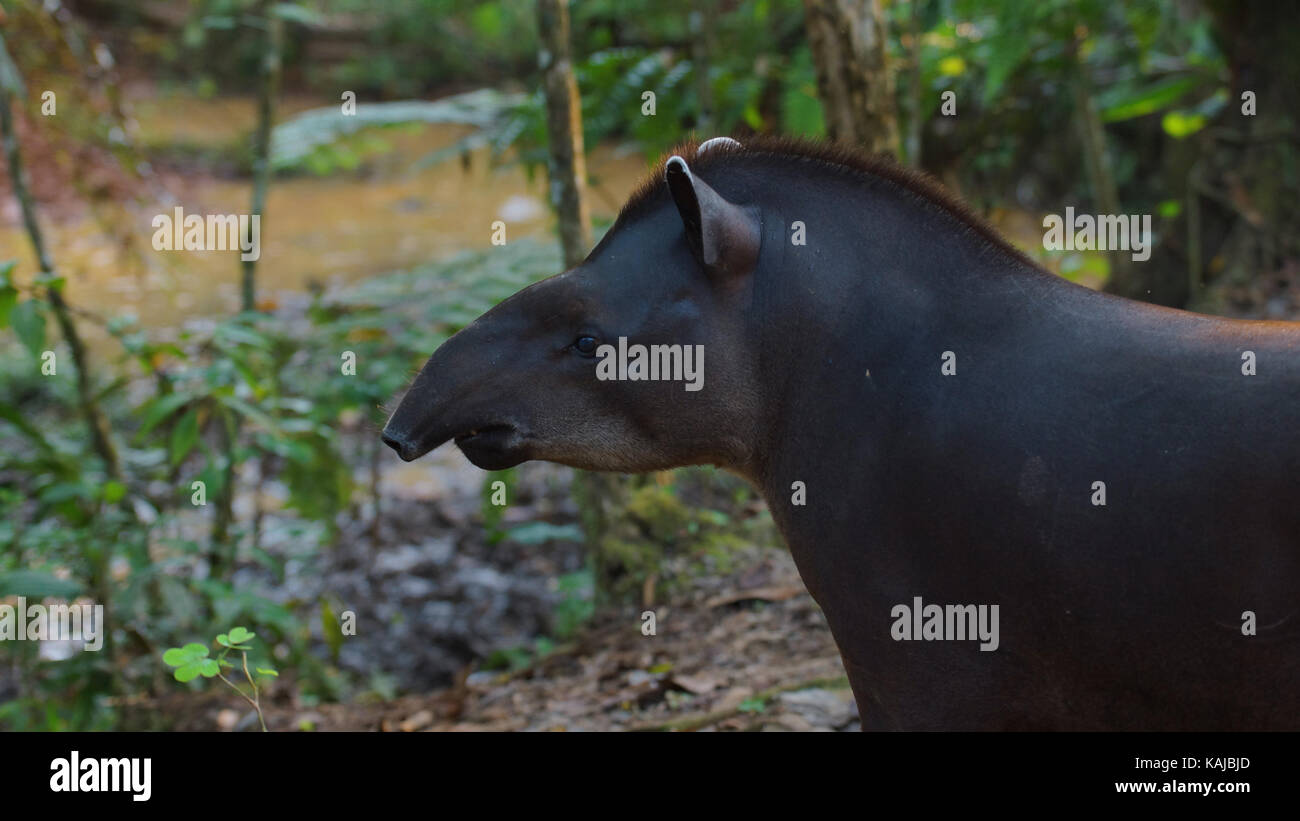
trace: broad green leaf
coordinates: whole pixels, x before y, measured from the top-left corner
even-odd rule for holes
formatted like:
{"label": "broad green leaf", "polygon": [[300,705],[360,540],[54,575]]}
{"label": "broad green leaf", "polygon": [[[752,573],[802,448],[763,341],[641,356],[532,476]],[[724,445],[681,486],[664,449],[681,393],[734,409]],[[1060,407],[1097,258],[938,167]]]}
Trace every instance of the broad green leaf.
{"label": "broad green leaf", "polygon": [[1176,102],[1199,84],[1200,80],[1194,77],[1182,77],[1180,78],[1167,78],[1143,89],[1131,90],[1123,96],[1119,96],[1114,92],[1099,96],[1100,117],[1105,122],[1118,122],[1153,113],[1165,109]]}
{"label": "broad green leaf", "polygon": [[10,312],[10,319],[17,336],[34,357],[39,357],[45,348],[46,322],[43,303],[38,300],[29,299],[16,304]]}
{"label": "broad green leaf", "polygon": [[223,405],[238,413],[268,431],[273,433],[277,432],[277,425],[271,417],[259,409],[236,397],[225,394],[215,394],[215,398]]}
{"label": "broad green leaf", "polygon": [[192,399],[191,395],[184,393],[173,393],[149,400],[145,407],[143,420],[137,436],[142,437],[154,427]]}
{"label": "broad green leaf", "polygon": [[20,73],[11,58],[5,46],[3,39],[0,39],[0,90],[17,98],[22,98],[26,93]]}
{"label": "broad green leaf", "polygon": [[941,75],[950,77],[955,76],[959,76],[965,72],[966,68],[965,61],[959,56],[952,55],[941,59],[938,64],[938,70]]}
{"label": "broad green leaf", "polygon": [[199,435],[198,414],[198,407],[191,407],[182,417],[178,423],[173,429],[170,441],[170,459],[172,466],[178,465],[191,451],[196,443]]}
{"label": "broad green leaf", "polygon": [[0,419],[9,422],[48,455],[53,454],[55,450],[41,431],[27,419],[26,415],[15,407],[7,403],[0,402]]}
{"label": "broad green leaf", "polygon": [[242,627],[237,626],[228,633],[219,634],[216,639],[219,644],[225,647],[236,650],[246,650],[250,649],[247,643],[253,639],[256,634],[249,631]]}
{"label": "broad green leaf", "polygon": [[54,275],[48,272],[40,272],[35,278],[34,283],[46,289],[62,290],[66,284],[66,277],[59,275]]}
{"label": "broad green leaf", "polygon": [[109,480],[101,487],[101,494],[104,501],[110,504],[114,504],[119,501],[125,496],[127,488],[122,482],[114,480]]}
{"label": "broad green leaf", "polygon": [[62,579],[47,571],[31,570],[14,570],[0,574],[0,598],[8,596],[21,596],[33,599],[52,597],[71,599],[80,594],[82,590],[81,584],[70,579]]}
{"label": "broad green leaf", "polygon": [[270,341],[264,334],[240,324],[229,322],[217,327],[214,337],[219,341],[236,343],[264,349],[270,347]]}
{"label": "broad green leaf", "polygon": [[339,620],[330,602],[323,596],[321,602],[321,621],[322,633],[329,648],[333,660],[337,663],[344,638]]}
{"label": "broad green leaf", "polygon": [[95,498],[94,488],[80,479],[65,481],[59,481],[45,486],[38,491],[37,497],[43,504],[54,505],[71,500],[78,500],[91,501]]}
{"label": "broad green leaf", "polygon": [[581,528],[576,525],[556,525],[546,522],[532,522],[519,525],[508,530],[506,536],[510,541],[525,545],[540,544],[551,541],[561,540],[568,541],[581,541],[583,537]]}
{"label": "broad green leaf", "polygon": [[210,678],[219,674],[219,667],[214,659],[203,659],[192,662],[180,667],[174,671],[173,675],[176,680],[183,683],[190,681],[201,675],[206,678]]}
{"label": "broad green leaf", "polygon": [[10,319],[12,311],[17,303],[18,297],[18,291],[10,285],[4,284],[0,284],[0,329],[10,326]]}
{"label": "broad green leaf", "polygon": [[1032,46],[1033,6],[1024,0],[1011,0],[999,13],[996,31],[989,41],[989,50],[985,71],[985,81],[981,100],[987,105],[998,95],[1006,81],[1030,52]]}
{"label": "broad green leaf", "polygon": [[211,30],[232,30],[236,25],[236,21],[234,17],[229,15],[208,15],[201,18],[200,23],[204,28]]}
{"label": "broad green leaf", "polygon": [[314,10],[294,3],[278,3],[270,9],[272,15],[279,18],[306,26],[317,26],[324,22],[323,18]]}
{"label": "broad green leaf", "polygon": [[1182,139],[1199,131],[1208,123],[1208,119],[1203,115],[1178,111],[1170,111],[1162,119],[1162,127],[1165,132],[1176,139]]}
{"label": "broad green leaf", "polygon": [[163,660],[169,666],[182,666],[196,662],[207,657],[209,653],[208,647],[200,643],[192,642],[180,648],[170,648],[164,653]]}

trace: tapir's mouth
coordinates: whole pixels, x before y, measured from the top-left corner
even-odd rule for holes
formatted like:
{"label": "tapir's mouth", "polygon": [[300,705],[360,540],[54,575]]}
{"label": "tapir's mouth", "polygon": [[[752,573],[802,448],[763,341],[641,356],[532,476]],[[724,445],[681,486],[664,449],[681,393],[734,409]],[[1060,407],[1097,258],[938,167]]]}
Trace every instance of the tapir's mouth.
{"label": "tapir's mouth", "polygon": [[496,438],[507,436],[515,431],[514,426],[506,424],[495,424],[472,429],[466,433],[455,436],[454,440],[458,446],[470,441],[485,442],[491,442]]}
{"label": "tapir's mouth", "polygon": [[470,461],[478,467],[485,470],[500,470],[512,467],[526,460],[522,450],[523,438],[515,426],[508,424],[495,424],[475,428],[454,438],[456,444]]}

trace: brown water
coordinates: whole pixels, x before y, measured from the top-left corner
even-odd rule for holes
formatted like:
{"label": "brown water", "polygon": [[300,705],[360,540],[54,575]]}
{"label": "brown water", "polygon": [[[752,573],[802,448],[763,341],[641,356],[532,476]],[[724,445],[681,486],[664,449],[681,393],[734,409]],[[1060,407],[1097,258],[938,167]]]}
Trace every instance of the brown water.
{"label": "brown water", "polygon": [[[365,171],[273,179],[261,228],[261,255],[257,267],[259,301],[275,303],[287,292],[303,292],[311,283],[342,284],[390,270],[406,268],[459,251],[490,246],[493,221],[505,221],[508,241],[553,232],[553,220],[547,207],[544,173],[530,182],[521,167],[491,167],[487,148],[473,152],[467,168],[457,159],[414,171],[419,159],[471,132],[468,127],[421,125],[372,131],[393,149],[367,162]],[[169,326],[187,317],[228,313],[238,308],[240,265],[238,251],[154,251],[152,218],[180,206],[186,214],[238,214],[250,211],[251,181],[200,174],[165,174],[157,176],[140,203],[117,206],[114,218],[129,223],[138,251],[128,253],[91,217],[42,222],[57,268],[68,280],[72,303],[108,315],[132,311],[148,326]],[[253,100],[150,96],[135,101],[134,112],[140,135],[152,144],[176,141],[214,146],[249,133],[255,120]],[[589,153],[593,215],[611,218],[647,169],[642,156],[601,145]],[[27,238],[14,213],[6,212],[0,228],[0,259],[19,258],[18,280],[27,281],[36,269]],[[290,98],[281,108],[285,114],[328,102]]]}

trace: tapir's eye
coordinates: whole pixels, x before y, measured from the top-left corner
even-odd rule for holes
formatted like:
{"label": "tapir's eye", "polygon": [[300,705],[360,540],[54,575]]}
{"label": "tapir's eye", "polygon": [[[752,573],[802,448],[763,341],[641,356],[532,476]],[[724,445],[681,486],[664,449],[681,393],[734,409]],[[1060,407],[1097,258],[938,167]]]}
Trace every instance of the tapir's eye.
{"label": "tapir's eye", "polygon": [[598,346],[598,342],[594,337],[585,335],[577,338],[574,342],[572,346],[577,352],[585,356],[591,356],[595,354]]}

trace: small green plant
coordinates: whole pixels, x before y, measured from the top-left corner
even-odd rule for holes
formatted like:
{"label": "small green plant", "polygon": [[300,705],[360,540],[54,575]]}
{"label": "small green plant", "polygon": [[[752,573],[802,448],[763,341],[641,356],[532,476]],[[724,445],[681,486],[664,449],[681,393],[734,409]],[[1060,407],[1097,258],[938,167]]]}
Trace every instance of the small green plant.
{"label": "small green plant", "polygon": [[742,701],[737,707],[738,711],[745,713],[760,714],[766,712],[767,704],[763,698],[752,698]]}
{"label": "small green plant", "polygon": [[[173,677],[184,684],[200,676],[206,678],[217,677],[242,697],[256,712],[262,731],[268,732],[260,705],[260,692],[253,674],[249,672],[248,653],[256,634],[241,626],[236,626],[227,633],[218,634],[215,642],[223,648],[216,658],[210,658],[210,647],[196,642],[189,643],[182,647],[168,649],[163,656],[164,663],[174,668]],[[236,669],[237,665],[226,658],[231,651],[239,651],[241,659],[240,667],[251,689],[251,696],[224,675],[223,670]],[[277,677],[279,672],[269,667],[254,667],[255,672],[262,676]]]}

